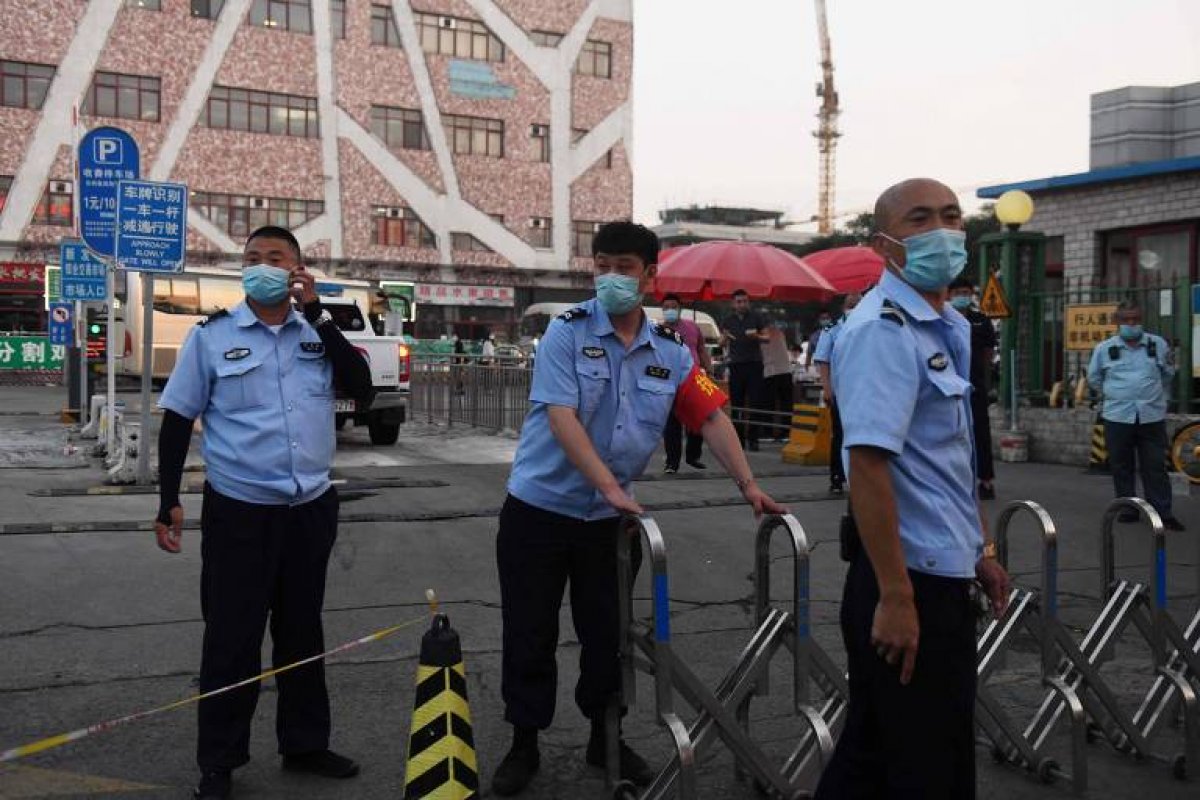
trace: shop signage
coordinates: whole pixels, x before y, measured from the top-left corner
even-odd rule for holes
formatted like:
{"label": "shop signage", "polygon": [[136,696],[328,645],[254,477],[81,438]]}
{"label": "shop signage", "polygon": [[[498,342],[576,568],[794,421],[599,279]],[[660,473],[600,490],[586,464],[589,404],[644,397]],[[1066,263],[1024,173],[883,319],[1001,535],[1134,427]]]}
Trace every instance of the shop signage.
{"label": "shop signage", "polygon": [[2,262],[0,266],[0,284],[20,284],[33,283],[42,284],[44,280],[44,265],[15,262]]}
{"label": "shop signage", "polygon": [[61,370],[66,354],[66,345],[53,345],[44,337],[0,336],[0,371],[23,370]]}
{"label": "shop signage", "polygon": [[418,304],[457,306],[479,306],[514,307],[514,287],[479,286],[447,284],[416,284],[415,299]]}
{"label": "shop signage", "polygon": [[1117,304],[1085,304],[1083,305],[1067,305],[1065,311],[1065,322],[1064,341],[1066,350],[1090,351],[1099,343],[1116,334],[1118,326],[1115,317]]}

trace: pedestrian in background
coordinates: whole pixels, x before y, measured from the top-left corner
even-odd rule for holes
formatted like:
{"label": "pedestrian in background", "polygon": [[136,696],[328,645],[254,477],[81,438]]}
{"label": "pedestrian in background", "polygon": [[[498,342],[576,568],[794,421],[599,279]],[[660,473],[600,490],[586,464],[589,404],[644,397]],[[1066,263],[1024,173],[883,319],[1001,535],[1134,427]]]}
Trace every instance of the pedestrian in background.
{"label": "pedestrian in background", "polygon": [[[1116,497],[1136,497],[1136,470],[1140,470],[1145,499],[1156,509],[1168,531],[1184,531],[1184,525],[1172,514],[1172,493],[1166,466],[1168,442],[1166,428],[1167,394],[1176,370],[1172,351],[1164,338],[1144,331],[1141,309],[1134,301],[1125,301],[1117,310],[1118,333],[1096,346],[1090,360],[1087,379],[1090,386],[1103,394],[1102,416]],[[1118,518],[1124,522],[1137,521],[1137,512],[1126,508]]]}
{"label": "pedestrian in background", "polygon": [[786,322],[779,320],[769,327],[767,341],[760,343],[763,361],[765,410],[774,413],[763,416],[768,425],[765,429],[775,441],[785,440],[789,431],[794,400],[792,366],[785,333]]}
{"label": "pedestrian in background", "polygon": [[[691,354],[694,362],[705,375],[711,375],[712,369],[711,357],[706,348],[702,331],[694,321],[682,318],[682,306],[680,298],[674,294],[667,294],[661,304],[665,326],[679,335]],[[675,474],[679,468],[681,455],[684,455],[687,464],[696,470],[706,470],[706,465],[700,461],[703,445],[703,437],[697,432],[686,432],[686,452],[683,451],[684,427],[673,410],[668,419],[664,433],[664,447],[666,455],[665,474]]]}
{"label": "pedestrian in background", "polygon": [[[273,667],[281,667],[323,652],[322,612],[327,564],[337,535],[338,495],[329,478],[334,452],[334,386],[367,407],[374,392],[369,366],[336,326],[316,294],[314,276],[303,268],[299,245],[290,231],[270,225],[252,232],[243,255],[244,302],[202,320],[186,339],[158,405],[165,412],[159,438],[160,508],[154,526],[159,547],[170,553],[180,553],[184,514],[178,494],[195,418],[203,418],[203,451],[206,475],[201,516],[201,607],[205,624],[198,691],[205,693],[257,676],[265,628],[270,622]],[[276,729],[283,768],[333,778],[352,778],[360,769],[354,761],[329,750],[331,720],[323,664],[320,660],[277,676]],[[250,730],[261,684],[256,682],[199,703],[197,759],[202,775],[194,794],[201,800],[220,800],[231,795],[231,772],[249,761]]]}
{"label": "pedestrian in background", "polygon": [[952,190],[935,181],[916,178],[887,189],[875,204],[873,247],[887,263],[881,280],[845,323],[832,351],[832,377],[843,420],[852,517],[843,528],[843,555],[849,561],[840,616],[849,669],[849,693],[845,727],[815,794],[819,800],[850,798],[969,800],[975,796],[975,753],[976,619],[971,597],[972,581],[980,581],[998,618],[1007,605],[1008,579],[986,534],[975,487],[969,404],[970,329],[965,319],[945,303],[947,287],[966,264],[962,211]]}
{"label": "pedestrian in background", "polygon": [[823,310],[818,314],[817,326],[808,336],[804,367],[806,372],[811,370],[820,340],[825,331],[829,330],[834,325],[832,315],[829,311]]}
{"label": "pedestrian in background", "polygon": [[843,430],[839,408],[836,399],[830,366],[835,343],[849,314],[859,303],[862,297],[860,293],[854,292],[847,295],[843,300],[843,312],[838,321],[820,336],[814,358],[820,377],[823,401],[830,410],[831,422],[830,470],[830,494],[840,496],[844,494],[845,475],[842,457]]}
{"label": "pedestrian in background", "polygon": [[734,423],[739,439],[748,450],[755,451],[759,449],[759,432],[756,411],[762,407],[764,395],[762,343],[768,340],[769,327],[764,316],[750,307],[749,296],[745,290],[739,288],[733,292],[733,311],[722,323],[722,340],[729,349],[728,357],[730,398],[734,416]]}
{"label": "pedestrian in background", "polygon": [[[502,690],[506,720],[513,725],[513,744],[493,776],[494,794],[508,797],[526,788],[539,767],[538,731],[546,729],[553,719],[557,694],[556,652],[563,591],[569,582],[572,615],[580,646],[580,672],[575,691],[575,702],[592,726],[584,757],[589,766],[606,767],[606,714],[620,690],[619,614],[616,572],[621,515],[642,515],[643,509],[628,492],[658,446],[672,410],[689,431],[699,431],[756,514],[785,511],[756,485],[723,406],[725,396],[694,364],[690,352],[671,329],[650,323],[640,304],[655,275],[660,242],[650,229],[626,221],[601,226],[593,241],[596,296],[552,321],[541,342],[530,395],[530,409],[523,425],[500,518],[497,545],[503,623]],[[638,754],[621,741],[617,767],[622,778],[646,786],[655,774]]]}
{"label": "pedestrian in background", "polygon": [[990,318],[983,314],[975,303],[976,288],[973,281],[965,275],[960,275],[949,287],[949,303],[964,316],[970,325],[971,356],[970,379],[972,385],[971,404],[976,457],[976,469],[980,499],[991,499],[995,497],[994,479],[995,475],[989,412],[992,368],[997,340],[995,328]]}

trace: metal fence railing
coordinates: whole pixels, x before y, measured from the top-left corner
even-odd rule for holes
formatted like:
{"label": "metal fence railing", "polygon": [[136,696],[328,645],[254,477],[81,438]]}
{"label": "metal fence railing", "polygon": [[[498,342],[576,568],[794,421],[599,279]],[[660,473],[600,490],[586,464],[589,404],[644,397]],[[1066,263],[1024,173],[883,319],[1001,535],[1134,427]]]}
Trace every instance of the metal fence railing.
{"label": "metal fence railing", "polygon": [[458,354],[451,356],[434,356],[413,360],[410,387],[413,418],[452,426],[456,424],[489,429],[519,431],[527,411],[533,371],[531,365],[523,358],[489,358]]}

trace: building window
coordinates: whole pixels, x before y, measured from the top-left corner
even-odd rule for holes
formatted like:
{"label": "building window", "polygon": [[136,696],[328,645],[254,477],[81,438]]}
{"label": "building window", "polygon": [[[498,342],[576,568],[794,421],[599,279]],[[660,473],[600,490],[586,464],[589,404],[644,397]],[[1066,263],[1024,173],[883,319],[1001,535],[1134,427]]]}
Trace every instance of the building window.
{"label": "building window", "polygon": [[161,10],[161,0],[125,0],[125,7],[139,8],[149,10]]}
{"label": "building window", "polygon": [[453,151],[457,154],[480,155],[502,158],[504,154],[503,138],[504,134],[504,122],[500,120],[447,114],[443,116],[443,123]]}
{"label": "building window", "polygon": [[402,46],[392,7],[388,6],[371,5],[371,44],[398,48]]}
{"label": "building window", "polygon": [[195,17],[215,20],[218,18],[223,7],[224,0],[191,0],[191,15]]}
{"label": "building window", "polygon": [[610,43],[594,40],[587,40],[584,44],[576,63],[576,70],[578,74],[611,79],[612,46]]}
{"label": "building window", "polygon": [[102,72],[97,72],[85,97],[82,112],[90,115],[158,122],[160,117],[161,81],[157,78]]}
{"label": "building window", "polygon": [[192,192],[189,199],[189,206],[203,215],[216,226],[234,238],[245,237],[252,231],[265,225],[275,225],[291,229],[296,229],[324,212],[324,201],[296,199],[269,198],[202,192]]}
{"label": "building window", "polygon": [[43,106],[48,89],[56,71],[54,66],[24,62],[0,60],[0,105],[37,110]]}
{"label": "building window", "polygon": [[319,118],[316,98],[312,98],[226,87],[214,86],[208,99],[205,124],[210,128],[314,138],[319,137]]}
{"label": "building window", "polygon": [[548,249],[552,248],[552,219],[543,217],[534,217],[529,220],[529,228],[527,240],[534,248]]}
{"label": "building window", "polygon": [[537,156],[537,160],[543,163],[549,163],[551,160],[551,144],[549,126],[544,124],[535,124],[531,125],[531,136],[534,141],[534,145]]}
{"label": "building window", "polygon": [[603,223],[593,221],[573,221],[572,226],[572,256],[592,258],[593,253],[592,246],[595,233]]}
{"label": "building window", "polygon": [[558,47],[565,35],[558,33],[545,31],[533,30],[529,35],[532,42],[537,45],[547,47]]}
{"label": "building window", "polygon": [[428,150],[430,145],[422,114],[419,110],[388,107],[384,106],[372,106],[370,113],[370,128],[372,133],[387,144],[389,148]]}
{"label": "building window", "polygon": [[475,20],[424,13],[415,13],[414,17],[422,48],[427,53],[447,55],[465,59],[500,62],[504,61],[505,51],[503,43],[483,24]]}
{"label": "building window", "polygon": [[[469,252],[492,253],[493,250],[474,236],[470,234],[462,232],[455,232],[451,234],[451,244],[452,250],[458,251]],[[489,214],[492,220],[503,226],[504,222],[503,214]]]}
{"label": "building window", "polygon": [[[613,165],[613,150],[610,148],[605,154],[603,158],[598,163],[603,165],[605,169],[612,169]],[[589,131],[585,129],[572,129],[572,144],[577,144]]]}
{"label": "building window", "polygon": [[311,0],[254,0],[247,16],[247,25],[270,28],[308,34],[312,32]]}
{"label": "building window", "polygon": [[343,39],[346,37],[346,0],[332,0],[331,13],[331,26],[334,38]]}
{"label": "building window", "polygon": [[73,184],[69,181],[61,181],[55,180],[49,182],[34,212],[32,224],[36,225],[69,226],[73,225]]}
{"label": "building window", "polygon": [[0,176],[0,212],[3,212],[12,183],[14,177],[10,176]]}
{"label": "building window", "polygon": [[374,221],[372,244],[386,246],[404,246],[420,248],[436,248],[436,238],[432,232],[411,209],[404,207],[375,207],[371,213]]}

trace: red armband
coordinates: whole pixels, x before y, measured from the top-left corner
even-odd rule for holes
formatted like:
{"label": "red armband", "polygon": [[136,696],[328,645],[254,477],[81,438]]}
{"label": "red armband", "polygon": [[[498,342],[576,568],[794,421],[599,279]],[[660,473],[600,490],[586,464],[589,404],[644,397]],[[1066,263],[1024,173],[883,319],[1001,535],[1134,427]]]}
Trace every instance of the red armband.
{"label": "red armband", "polygon": [[674,415],[689,432],[697,433],[713,412],[723,407],[727,401],[727,397],[713,381],[700,371],[698,367],[693,366],[692,370],[678,388],[674,404]]}

